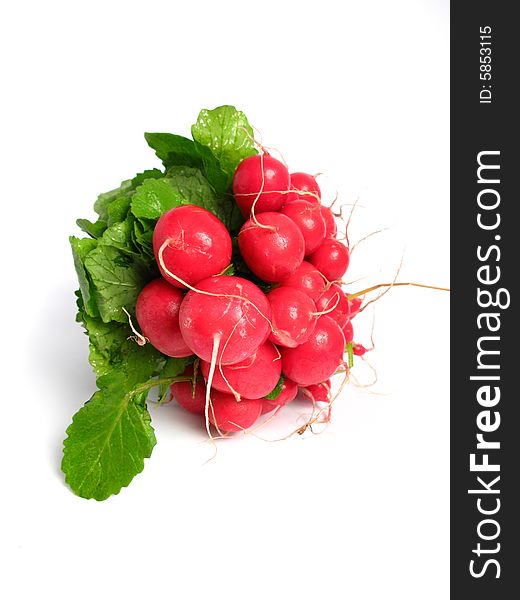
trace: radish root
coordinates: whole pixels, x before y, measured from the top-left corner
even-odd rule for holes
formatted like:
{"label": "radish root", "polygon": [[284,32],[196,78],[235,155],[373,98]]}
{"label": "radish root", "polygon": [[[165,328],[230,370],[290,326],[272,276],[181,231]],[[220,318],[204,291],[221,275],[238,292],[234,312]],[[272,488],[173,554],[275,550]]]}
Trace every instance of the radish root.
{"label": "radish root", "polygon": [[239,295],[233,294],[219,294],[198,289],[192,286],[170,271],[165,265],[163,255],[166,248],[170,243],[171,239],[166,239],[159,249],[157,258],[160,266],[167,275],[175,280],[188,289],[196,293],[213,297],[233,299],[237,299],[244,303],[252,306],[262,318],[266,320],[270,327],[271,331],[274,331],[272,323],[270,319],[251,301],[249,299]]}
{"label": "radish root", "polygon": [[126,309],[125,307],[122,307],[123,312],[127,315],[128,319],[128,324],[134,335],[128,337],[127,339],[135,341],[139,346],[143,346],[150,341],[144,336],[134,327],[131,315]]}

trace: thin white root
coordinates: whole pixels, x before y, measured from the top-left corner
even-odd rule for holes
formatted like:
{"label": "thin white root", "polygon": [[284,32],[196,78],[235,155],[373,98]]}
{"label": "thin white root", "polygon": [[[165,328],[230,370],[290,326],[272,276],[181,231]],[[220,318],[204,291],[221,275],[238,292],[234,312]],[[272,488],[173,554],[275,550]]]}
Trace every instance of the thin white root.
{"label": "thin white root", "polygon": [[122,309],[128,318],[128,322],[129,326],[134,334],[126,339],[135,341],[139,346],[144,346],[149,340],[139,332],[136,329],[133,324],[131,316],[124,306]]}
{"label": "thin white root", "polygon": [[349,250],[350,256],[354,252],[355,248],[360,245],[360,244],[373,236],[383,232],[388,231],[389,227],[386,227],[370,233],[359,240],[352,245]]}
{"label": "thin white root", "polygon": [[[222,368],[222,357],[230,340],[243,317],[237,321],[234,326],[223,347],[218,364],[220,374],[226,384],[231,392],[234,396],[237,402],[241,402],[241,395],[233,388],[228,380],[225,375]],[[213,378],[212,376],[211,380],[212,382]],[[208,379],[209,382],[209,376]]]}
{"label": "thin white root", "polygon": [[[210,369],[206,386],[205,409],[205,421],[207,433],[209,438],[215,446],[214,439],[211,432],[209,416],[209,410],[211,409],[214,422],[216,421],[211,399],[211,385],[213,380],[217,357],[220,344],[220,335],[215,335],[213,341],[212,357],[211,358]],[[217,425],[214,425],[220,435],[223,435]]]}
{"label": "thin white root", "polygon": [[[313,312],[312,314],[319,317],[320,316],[328,314],[334,311],[338,305],[341,299],[339,292],[335,292],[336,300],[333,306],[332,307],[322,311],[318,312]],[[332,297],[327,301],[327,305],[332,301]]]}
{"label": "thin white root", "polygon": [[234,294],[219,294],[206,291],[195,288],[172,272],[165,265],[163,256],[166,248],[169,244],[171,240],[170,239],[166,239],[159,249],[157,258],[160,266],[164,273],[188,289],[196,293],[212,297],[233,299],[237,299],[245,304],[251,305],[264,320],[266,320],[270,327],[271,331],[273,331],[273,327],[270,319],[251,301],[247,298]]}
{"label": "thin white root", "polygon": [[264,225],[260,223],[257,219],[255,212],[256,203],[257,203],[260,197],[263,192],[265,184],[264,163],[264,152],[260,153],[261,170],[262,180],[260,188],[253,202],[250,213],[251,218],[257,227],[274,231],[277,229],[268,225]]}

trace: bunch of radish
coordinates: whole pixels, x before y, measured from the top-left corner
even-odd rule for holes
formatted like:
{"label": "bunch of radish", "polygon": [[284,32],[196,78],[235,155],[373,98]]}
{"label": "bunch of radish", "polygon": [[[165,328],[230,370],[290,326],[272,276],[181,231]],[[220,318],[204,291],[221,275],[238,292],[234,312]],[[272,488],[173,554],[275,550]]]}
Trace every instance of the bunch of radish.
{"label": "bunch of radish", "polygon": [[[153,250],[161,276],[146,285],[137,299],[136,316],[143,337],[160,352],[171,357],[197,357],[184,374],[184,380],[171,384],[171,395],[185,410],[202,415],[221,434],[248,429],[263,414],[279,409],[294,399],[299,390],[314,402],[331,402],[330,379],[338,370],[349,370],[344,358],[346,347],[353,339],[352,317],[360,310],[360,298],[350,299],[343,289],[342,279],[349,265],[349,248],[338,237],[335,215],[330,208],[321,204],[321,191],[315,177],[304,173],[290,173],[285,164],[264,151],[241,161],[234,174],[232,187],[234,199],[245,221],[234,240],[221,220],[202,207],[191,205],[178,206],[167,211],[157,221],[153,234]],[[231,263],[241,265],[238,274],[228,274]],[[354,347],[356,354],[363,354],[364,347]]]}
{"label": "bunch of radish", "polygon": [[[88,336],[89,361],[96,377],[96,388],[90,399],[75,413],[66,432],[61,468],[72,491],[82,497],[103,500],[121,491],[143,468],[157,441],[148,408],[156,388],[162,404],[171,400],[199,418],[211,440],[242,431],[253,432],[276,419],[280,411],[290,415],[299,403],[285,409],[297,396],[313,410],[305,410],[305,422],[283,438],[313,430],[313,424],[330,422],[332,406],[350,378],[355,356],[363,357],[368,349],[354,342],[353,317],[395,286],[413,285],[432,289],[445,289],[416,283],[393,281],[351,291],[345,277],[355,245],[348,247],[349,220],[332,211],[337,201],[322,203],[322,194],[315,176],[299,172],[289,173],[288,166],[256,141],[245,113],[230,105],[201,110],[191,129],[191,138],[167,132],[144,133],[163,168],[146,169],[97,197],[94,206],[97,220],[79,219],[75,222],[88,237],[69,237],[78,282],[76,318]],[[331,377],[341,374],[333,387]],[[368,295],[383,288],[374,298]]]}

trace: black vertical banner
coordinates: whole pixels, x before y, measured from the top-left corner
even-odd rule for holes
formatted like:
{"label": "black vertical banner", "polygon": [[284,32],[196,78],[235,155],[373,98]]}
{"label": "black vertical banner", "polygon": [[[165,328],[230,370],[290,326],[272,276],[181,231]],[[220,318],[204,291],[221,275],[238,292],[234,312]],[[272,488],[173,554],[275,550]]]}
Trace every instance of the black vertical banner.
{"label": "black vertical banner", "polygon": [[520,597],[520,561],[518,517],[520,510],[520,391],[514,380],[520,373],[520,359],[517,281],[520,276],[520,144],[518,85],[520,68],[519,35],[518,23],[512,12],[518,8],[513,1],[451,2],[451,266],[452,272],[451,327],[451,597],[496,600]]}

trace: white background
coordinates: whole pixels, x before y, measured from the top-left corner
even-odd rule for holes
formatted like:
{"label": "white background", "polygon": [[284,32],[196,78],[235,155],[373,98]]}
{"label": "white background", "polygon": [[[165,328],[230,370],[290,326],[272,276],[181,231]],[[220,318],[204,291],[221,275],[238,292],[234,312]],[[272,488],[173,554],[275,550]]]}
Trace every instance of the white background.
{"label": "white background", "polygon": [[[361,244],[353,254],[350,278],[364,277],[351,289],[392,278],[405,251],[400,279],[448,285],[448,131],[448,1],[195,2],[6,2],[0,12],[0,48],[2,59],[1,131],[2,262],[1,329],[2,348],[1,511],[1,595],[10,600],[26,598],[213,598],[440,599],[448,597],[448,294],[411,288],[394,289],[376,304],[375,350],[368,355],[380,378],[375,388],[361,389],[351,384],[336,404],[332,424],[324,434],[270,444],[249,435],[220,443],[216,459],[204,464],[212,452],[198,421],[173,406],[150,409],[159,442],[144,470],[122,494],[102,503],[76,498],[64,484],[59,470],[62,438],[71,417],[95,388],[87,360],[87,340],[74,320],[75,275],[67,239],[78,216],[91,218],[95,195],[158,163],[141,135],[146,131],[170,131],[186,135],[200,108],[230,103],[244,110],[267,144],[281,149],[293,170],[324,171],[323,184],[329,199],[335,189],[346,204],[360,197],[352,228],[352,241],[383,226],[391,229]],[[273,439],[288,431],[306,407],[300,403],[261,435]],[[369,310],[356,320],[356,338],[368,345],[372,318]],[[359,366],[353,370],[361,382],[369,382],[370,372]]]}

